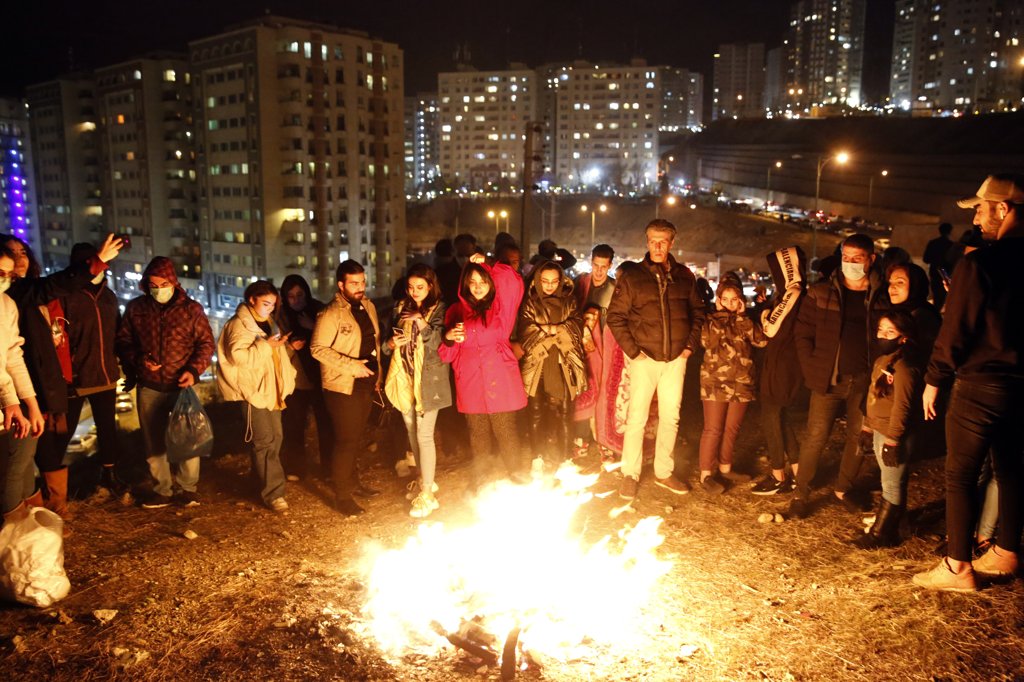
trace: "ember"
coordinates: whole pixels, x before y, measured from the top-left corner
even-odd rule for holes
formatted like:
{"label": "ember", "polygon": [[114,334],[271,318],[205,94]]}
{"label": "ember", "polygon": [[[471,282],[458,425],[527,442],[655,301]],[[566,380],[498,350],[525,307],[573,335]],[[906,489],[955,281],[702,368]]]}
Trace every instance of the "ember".
{"label": "ember", "polygon": [[[558,663],[584,656],[583,649],[611,645],[627,648],[638,630],[635,624],[657,581],[668,571],[670,563],[655,556],[663,538],[659,531],[661,517],[647,517],[617,533],[589,544],[584,538],[578,511],[594,497],[587,489],[597,481],[597,475],[585,476],[568,463],[557,472],[555,486],[538,481],[526,487],[502,483],[487,489],[475,500],[475,522],[447,529],[442,523],[424,523],[402,549],[377,551],[368,563],[369,598],[364,610],[370,622],[370,631],[384,651],[395,657],[410,653],[435,653],[451,643],[492,664],[519,652],[524,661]],[[617,598],[609,600],[599,598],[614,584]]]}

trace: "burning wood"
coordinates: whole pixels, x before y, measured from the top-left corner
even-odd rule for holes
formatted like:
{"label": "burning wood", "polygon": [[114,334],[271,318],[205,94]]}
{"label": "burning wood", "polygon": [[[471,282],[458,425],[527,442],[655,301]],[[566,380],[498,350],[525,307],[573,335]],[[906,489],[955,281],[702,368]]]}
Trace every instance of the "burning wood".
{"label": "burning wood", "polygon": [[[647,517],[591,544],[584,540],[577,514],[594,496],[586,489],[598,480],[596,475],[583,476],[570,464],[557,473],[558,486],[546,487],[539,481],[527,486],[499,485],[481,494],[476,501],[474,523],[448,528],[439,523],[424,523],[402,549],[375,552],[367,564],[369,598],[364,608],[371,633],[384,651],[397,657],[407,653],[436,653],[450,643],[492,665],[501,662],[504,679],[511,679],[521,661],[542,660],[549,664],[575,659],[585,648],[605,646],[628,647],[637,630],[635,624],[656,583],[667,571],[670,565],[655,554],[663,539],[659,531],[660,517]],[[596,598],[613,585],[617,596],[612,600]],[[509,633],[502,646],[500,636],[492,633]]]}

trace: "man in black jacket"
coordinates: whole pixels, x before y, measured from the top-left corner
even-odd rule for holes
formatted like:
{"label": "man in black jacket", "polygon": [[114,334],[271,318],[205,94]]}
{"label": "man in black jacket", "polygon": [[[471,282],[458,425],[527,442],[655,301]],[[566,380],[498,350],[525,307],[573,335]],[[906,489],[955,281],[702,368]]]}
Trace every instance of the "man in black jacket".
{"label": "man in black jacket", "polygon": [[686,361],[699,344],[704,315],[703,303],[698,295],[695,277],[687,267],[676,262],[670,253],[676,233],[675,225],[665,220],[657,219],[648,224],[646,231],[648,251],[641,263],[627,262],[619,266],[617,283],[607,314],[607,323],[614,337],[630,361],[628,367],[630,385],[622,460],[623,479],[619,493],[624,500],[636,497],[641,470],[643,434],[653,396],[657,392],[659,417],[654,466],[657,484],[676,494],[689,493],[689,485],[674,476],[673,451],[678,430]]}
{"label": "man in black jacket", "polygon": [[862,234],[854,234],[841,244],[841,265],[827,281],[817,283],[809,289],[799,311],[794,339],[805,383],[811,391],[806,430],[800,451],[799,462],[793,465],[797,488],[789,509],[790,516],[801,518],[808,516],[811,483],[816,473],[818,461],[833,427],[836,418],[845,406],[847,421],[846,438],[838,478],[834,488],[835,496],[853,510],[858,506],[847,496],[860,472],[859,437],[863,417],[862,408],[870,380],[870,345],[877,313],[883,304],[885,287],[873,266],[876,258],[872,238]]}
{"label": "man in black jacket", "polygon": [[[960,207],[975,209],[974,223],[986,234],[996,233],[995,243],[966,255],[955,271],[942,325],[927,369],[923,405],[926,420],[935,418],[938,392],[952,386],[946,421],[946,494],[947,556],[932,570],[915,575],[912,582],[925,588],[966,593],[977,589],[976,574],[988,577],[1011,576],[1019,571],[1019,554],[1024,516],[1022,490],[1024,470],[1024,338],[1024,291],[1019,272],[1024,259],[1024,178],[1011,175],[990,175],[975,196],[957,202]],[[999,525],[995,544],[979,559],[971,563],[973,535],[977,520],[977,483],[980,467],[991,451],[999,492]]]}

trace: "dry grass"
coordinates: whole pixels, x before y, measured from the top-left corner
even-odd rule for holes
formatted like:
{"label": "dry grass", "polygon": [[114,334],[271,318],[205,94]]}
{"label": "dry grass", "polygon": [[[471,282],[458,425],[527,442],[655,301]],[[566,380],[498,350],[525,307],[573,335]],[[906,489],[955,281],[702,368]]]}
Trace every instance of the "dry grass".
{"label": "dry grass", "polygon": [[[248,491],[246,458],[228,455],[209,464],[202,477],[203,506],[194,509],[146,511],[116,503],[82,504],[65,552],[74,592],[58,608],[46,612],[7,606],[0,627],[4,679],[99,680],[265,679],[448,680],[495,677],[496,671],[477,674],[478,664],[454,649],[437,658],[409,657],[399,666],[386,662],[363,635],[359,612],[365,592],[357,566],[362,546],[372,541],[398,546],[415,527],[392,473],[376,469],[371,478],[387,491],[360,520],[342,521],[323,504],[324,487],[309,482],[289,488],[292,513],[282,518],[262,509]],[[527,670],[521,680],[811,680],[1024,679],[1024,585],[1019,581],[968,595],[926,593],[911,586],[910,575],[936,561],[934,536],[914,537],[895,550],[861,552],[847,543],[860,529],[860,520],[836,505],[824,505],[809,520],[759,524],[758,514],[783,510],[788,499],[758,498],[738,489],[713,499],[698,492],[678,498],[645,482],[635,506],[639,514],[609,519],[615,499],[594,500],[582,511],[587,536],[601,537],[644,515],[664,515],[665,553],[675,564],[645,611],[646,646],[638,650],[597,650],[584,659]],[[442,507],[432,519],[452,521],[459,515],[467,466],[448,457],[439,472]],[[912,508],[941,499],[940,461],[920,465],[911,483]],[[739,447],[749,466],[756,457],[757,430],[749,426]],[[103,627],[90,614],[97,608],[118,609],[117,618]],[[134,651],[147,652],[147,659],[125,666]],[[613,488],[618,480],[605,473],[598,487]],[[616,599],[614,584],[595,599]],[[193,542],[181,536],[186,528],[200,534]]]}

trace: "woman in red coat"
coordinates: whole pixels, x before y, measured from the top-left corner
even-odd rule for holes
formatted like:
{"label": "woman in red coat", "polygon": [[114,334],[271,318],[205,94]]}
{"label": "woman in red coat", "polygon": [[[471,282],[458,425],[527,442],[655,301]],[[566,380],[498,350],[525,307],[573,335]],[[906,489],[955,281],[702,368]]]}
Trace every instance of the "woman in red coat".
{"label": "woman in red coat", "polygon": [[443,362],[451,363],[455,379],[457,409],[466,416],[474,451],[474,486],[480,485],[492,451],[491,438],[496,440],[509,476],[515,483],[529,480],[522,472],[522,454],[516,414],[527,402],[518,363],[509,343],[509,338],[515,324],[524,287],[521,279],[509,265],[500,264],[490,267],[482,254],[474,254],[463,270],[459,286],[459,301],[449,308],[445,319],[446,336],[438,351]]}

